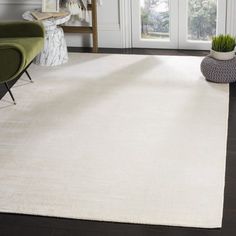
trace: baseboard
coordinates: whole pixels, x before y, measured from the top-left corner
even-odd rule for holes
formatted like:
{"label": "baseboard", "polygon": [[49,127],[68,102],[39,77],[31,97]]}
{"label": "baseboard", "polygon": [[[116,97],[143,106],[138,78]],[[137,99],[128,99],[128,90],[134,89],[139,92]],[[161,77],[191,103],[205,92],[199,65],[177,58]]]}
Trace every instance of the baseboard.
{"label": "baseboard", "polygon": [[[170,49],[158,49],[138,48],[125,48],[127,49],[121,48],[99,48],[98,51],[98,53],[119,54],[131,54],[158,55],[167,55],[186,56],[205,56],[209,54],[209,51],[199,50],[190,50]],[[76,52],[83,53],[92,53],[92,48],[90,47],[68,47],[68,51],[76,53]]]}

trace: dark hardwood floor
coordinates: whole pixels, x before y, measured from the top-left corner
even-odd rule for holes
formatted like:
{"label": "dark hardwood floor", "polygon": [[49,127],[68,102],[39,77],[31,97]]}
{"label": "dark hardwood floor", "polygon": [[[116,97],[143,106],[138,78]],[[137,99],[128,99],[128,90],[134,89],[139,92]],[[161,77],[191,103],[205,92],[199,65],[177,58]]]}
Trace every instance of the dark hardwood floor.
{"label": "dark hardwood floor", "polygon": [[[156,226],[149,225],[127,224],[102,222],[66,219],[12,214],[0,214],[0,236],[94,236],[92,235],[101,236],[152,236],[156,235],[167,236],[236,236],[236,121],[236,84],[230,84],[230,103],[228,137],[227,158],[226,180],[223,228],[219,229],[213,229],[209,230],[205,229],[200,229],[176,227]],[[156,50],[140,49],[118,50],[104,49],[99,51],[102,53],[119,53],[163,55],[192,55],[199,56],[206,55],[207,52],[186,51],[174,50]],[[4,88],[0,88],[0,99],[6,92]],[[89,50],[75,49],[70,49],[70,51],[78,52],[84,51],[89,52]]]}
{"label": "dark hardwood floor", "polygon": [[[154,49],[134,48],[122,49],[110,48],[99,48],[98,53],[118,54],[137,54],[144,55],[142,54],[149,55],[166,55],[185,56],[204,56],[209,54],[209,51],[190,50],[186,50],[166,49]],[[68,48],[69,52],[82,52],[91,53],[93,49],[89,48],[70,47]]]}

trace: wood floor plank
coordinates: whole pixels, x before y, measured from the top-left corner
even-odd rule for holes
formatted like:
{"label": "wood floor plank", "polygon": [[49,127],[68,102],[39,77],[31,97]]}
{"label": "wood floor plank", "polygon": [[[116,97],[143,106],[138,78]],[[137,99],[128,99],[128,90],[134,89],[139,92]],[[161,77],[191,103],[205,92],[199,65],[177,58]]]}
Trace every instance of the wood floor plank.
{"label": "wood floor plank", "polygon": [[0,235],[3,236],[26,236],[30,235],[33,236],[52,236],[53,230],[51,229],[38,228],[30,227],[17,227],[13,225],[11,226],[1,226],[0,231]]}

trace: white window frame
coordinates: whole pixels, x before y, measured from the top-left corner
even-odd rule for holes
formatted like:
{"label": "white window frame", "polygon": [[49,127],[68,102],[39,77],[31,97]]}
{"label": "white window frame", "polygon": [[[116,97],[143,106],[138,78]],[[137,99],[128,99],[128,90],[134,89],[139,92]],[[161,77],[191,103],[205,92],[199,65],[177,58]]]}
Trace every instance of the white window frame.
{"label": "white window frame", "polygon": [[135,48],[163,48],[161,49],[177,48],[178,46],[178,0],[169,0],[170,8],[170,39],[168,40],[152,40],[142,39],[141,36],[141,26],[140,5],[140,1],[138,0],[132,0],[132,30],[132,46]]}
{"label": "white window frame", "polygon": [[[211,42],[207,41],[201,41],[189,40],[187,39],[188,27],[188,0],[179,0],[179,25],[183,27],[179,27],[179,49],[184,49],[205,50],[209,50],[211,46]],[[218,0],[217,23],[217,35],[220,34],[225,34],[226,32],[226,12],[227,4],[226,0]]]}
{"label": "white window frame", "polygon": [[[170,0],[170,11],[172,15],[170,17],[170,40],[147,40],[141,38],[141,28],[140,5],[140,0],[131,0],[131,14],[132,22],[131,20],[132,28],[131,26],[132,36],[132,40],[131,46],[134,48],[147,48],[170,49],[183,49],[206,50],[210,50],[211,42],[197,41],[192,41],[187,39],[188,21],[188,15],[187,10],[188,4],[187,0]],[[226,34],[226,28],[228,29],[228,26],[226,27],[227,12],[229,12],[229,8],[227,11],[227,2],[236,0],[218,0],[218,12],[217,19],[218,23],[217,34]],[[123,0],[128,1],[130,0]]]}

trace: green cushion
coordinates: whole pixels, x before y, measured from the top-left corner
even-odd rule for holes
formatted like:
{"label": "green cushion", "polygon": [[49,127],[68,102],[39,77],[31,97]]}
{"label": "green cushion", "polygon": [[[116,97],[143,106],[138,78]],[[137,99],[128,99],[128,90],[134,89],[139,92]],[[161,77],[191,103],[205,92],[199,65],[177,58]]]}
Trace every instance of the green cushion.
{"label": "green cushion", "polygon": [[39,54],[43,47],[44,41],[44,39],[40,37],[30,37],[32,38],[26,37],[28,38],[0,38],[0,45],[5,43],[9,43],[18,44],[22,46],[24,50],[25,55],[24,67],[25,67]]}
{"label": "green cushion", "polygon": [[[0,83],[6,82],[12,78],[15,78],[15,74],[16,75],[20,74],[24,67],[24,66],[22,63],[23,59],[20,47],[14,47],[11,45],[5,45],[3,49],[2,47],[0,50],[0,68],[1,66],[0,75]],[[1,48],[1,43],[0,46]]]}
{"label": "green cushion", "polygon": [[39,23],[22,21],[18,21],[16,22],[0,22],[0,68],[1,66],[0,75],[0,83],[6,82],[14,79],[18,77],[35,57],[38,55],[43,48],[44,42],[44,29],[43,25]]}
{"label": "green cushion", "polygon": [[7,22],[9,21],[2,21],[4,22],[0,22],[0,38],[21,37],[40,37],[44,38],[44,29],[43,25],[39,22],[18,21],[13,21]]}

